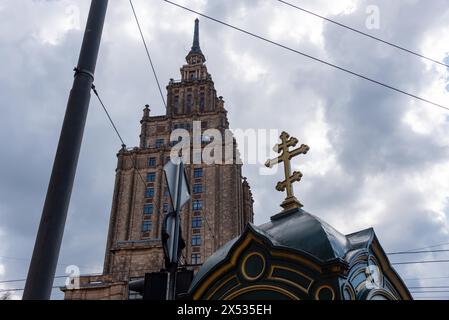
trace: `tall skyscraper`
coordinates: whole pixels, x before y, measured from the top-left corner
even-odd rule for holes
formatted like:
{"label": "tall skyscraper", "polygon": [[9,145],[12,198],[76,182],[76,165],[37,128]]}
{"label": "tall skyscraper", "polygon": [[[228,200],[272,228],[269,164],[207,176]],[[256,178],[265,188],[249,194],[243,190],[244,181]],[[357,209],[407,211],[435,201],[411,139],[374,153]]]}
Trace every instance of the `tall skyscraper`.
{"label": "tall skyscraper", "polygon": [[200,47],[199,34],[199,20],[196,19],[193,44],[186,58],[186,64],[181,67],[181,80],[170,80],[167,90],[167,109],[165,115],[152,116],[148,105],[144,110],[141,125],[140,146],[131,150],[123,149],[119,152],[103,275],[97,276],[83,276],[80,280],[81,289],[64,290],[66,299],[124,299],[133,298],[128,289],[129,281],[143,278],[146,273],[160,271],[164,266],[164,260],[161,236],[161,229],[164,217],[171,209],[170,200],[162,167],[170,160],[170,153],[176,142],[169,141],[172,133],[175,129],[184,129],[192,135],[195,128],[200,132],[199,136],[191,140],[190,164],[185,166],[191,190],[191,199],[183,208],[181,215],[181,227],[186,246],[181,261],[193,268],[201,264],[221,246],[242,233],[247,223],[253,221],[253,198],[248,182],[242,175],[242,165],[235,161],[238,157],[236,143],[232,142],[233,155],[231,163],[206,163],[198,160],[198,153],[193,150],[194,144],[198,145],[200,151],[213,142],[213,138],[205,134],[206,130],[214,129],[224,137],[229,124],[223,98],[218,96],[212,78],[205,65],[206,59]]}

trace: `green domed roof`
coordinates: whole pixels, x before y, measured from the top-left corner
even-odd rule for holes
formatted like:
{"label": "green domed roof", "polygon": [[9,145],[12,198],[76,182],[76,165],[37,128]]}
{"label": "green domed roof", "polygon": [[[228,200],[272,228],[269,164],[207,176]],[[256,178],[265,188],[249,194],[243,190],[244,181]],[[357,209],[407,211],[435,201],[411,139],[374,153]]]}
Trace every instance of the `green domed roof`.
{"label": "green domed roof", "polygon": [[271,221],[254,229],[260,233],[265,235],[279,246],[289,247],[288,248],[306,252],[322,261],[325,261],[337,258],[344,258],[347,252],[350,248],[350,244],[346,237],[325,222],[301,209],[298,209],[292,212],[286,213],[273,217]]}
{"label": "green domed roof", "polygon": [[[301,209],[293,209],[295,210],[279,214],[271,218],[271,221],[260,226],[249,224],[246,232],[250,232],[269,241],[274,247],[291,249],[324,263],[330,260],[341,259],[343,260],[352,254],[348,254],[358,249],[367,248],[374,237],[374,233],[373,229],[368,229],[346,236],[342,234],[325,222],[311,214]],[[240,238],[241,237],[237,237],[226,244],[218,250],[206,260],[193,281],[191,288],[193,288],[213,269],[222,262],[226,260],[229,254]]]}

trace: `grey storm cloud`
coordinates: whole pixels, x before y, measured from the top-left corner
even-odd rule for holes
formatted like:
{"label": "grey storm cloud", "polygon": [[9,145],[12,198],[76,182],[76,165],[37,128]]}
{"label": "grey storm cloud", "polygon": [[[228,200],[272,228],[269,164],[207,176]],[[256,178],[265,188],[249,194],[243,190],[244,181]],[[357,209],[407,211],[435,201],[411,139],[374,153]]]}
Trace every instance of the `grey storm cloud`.
{"label": "grey storm cloud", "polygon": [[[219,95],[224,96],[232,128],[260,128],[285,130],[311,146],[310,154],[296,158],[294,165],[305,175],[295,189],[305,209],[329,222],[342,232],[348,233],[373,226],[387,251],[417,248],[449,241],[449,204],[447,192],[449,177],[449,128],[448,113],[234,31],[200,17],[201,23],[201,44]],[[0,280],[21,279],[26,276],[70,87],[90,1],[20,1],[4,0],[0,5],[0,59],[3,63],[0,75],[0,105],[2,112],[0,132]],[[438,102],[447,101],[448,72],[413,56],[309,16],[272,0],[215,1],[178,1],[203,12],[323,59]],[[63,274],[66,264],[80,265],[82,273],[101,272],[112,197],[117,152],[120,145],[97,101],[92,98],[57,274]],[[152,75],[127,0],[110,2],[97,70],[96,85],[129,147],[137,145],[143,106],[149,103],[153,114],[163,114],[164,108]],[[406,47],[442,60],[449,52],[440,49],[442,42],[448,43],[449,9],[445,0],[425,1],[339,1],[301,1],[304,7]],[[162,86],[179,77],[179,70],[191,45],[194,15],[159,1],[134,0]],[[260,164],[243,167],[255,195],[256,223],[262,223],[278,210],[283,195],[274,191],[274,185],[282,177],[259,175]],[[445,266],[434,264],[426,269],[418,265],[400,266],[398,270],[406,279],[445,274]],[[365,24],[368,5],[377,5],[380,13],[380,29],[367,30]],[[418,258],[438,258],[430,254]],[[22,287],[20,282],[8,287]],[[63,297],[55,291],[53,298]]]}

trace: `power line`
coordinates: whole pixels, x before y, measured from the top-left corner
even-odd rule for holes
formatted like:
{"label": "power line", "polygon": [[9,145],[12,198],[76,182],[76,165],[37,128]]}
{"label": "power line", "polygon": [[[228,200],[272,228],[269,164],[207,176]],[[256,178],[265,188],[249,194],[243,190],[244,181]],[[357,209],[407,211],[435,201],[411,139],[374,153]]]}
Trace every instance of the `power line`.
{"label": "power line", "polygon": [[208,227],[210,233],[213,239],[215,240],[215,236],[209,223],[206,217],[206,215],[203,216],[203,217]]}
{"label": "power line", "polygon": [[449,286],[417,286],[415,287],[408,287],[408,289],[449,289]]}
{"label": "power line", "polygon": [[[423,293],[424,295],[416,295],[420,293],[418,292],[419,293],[414,293],[413,296],[414,300],[420,301],[425,300],[435,301],[442,300],[449,300],[449,295],[442,293],[439,295],[436,293],[432,293],[429,295],[425,295],[427,293]],[[438,295],[433,295],[436,294]]]}
{"label": "power line", "polygon": [[[103,274],[104,273],[97,273],[85,275],[79,275],[80,278],[85,277],[93,276],[93,277],[97,276],[112,275],[123,274],[121,273],[141,272],[148,271],[148,269],[137,269],[133,270],[119,271]],[[0,281],[0,284],[9,283],[23,282],[27,280],[25,279],[15,279],[11,280],[8,280]],[[66,276],[60,275],[62,276],[55,276],[54,279],[69,278],[72,276],[70,275],[64,275]],[[14,290],[22,290],[20,289],[11,289]]]}
{"label": "power line", "polygon": [[419,254],[430,253],[434,253],[449,252],[449,248],[448,250],[444,249],[446,250],[435,250],[417,251],[405,251],[395,252],[387,253],[387,255],[397,255],[414,254]]}
{"label": "power line", "polygon": [[407,250],[408,251],[412,251],[421,250],[433,248],[442,246],[449,245],[449,243],[439,243],[441,244],[437,244],[424,247],[418,248]]}
{"label": "power line", "polygon": [[388,45],[413,55],[417,56],[421,58],[446,67],[449,68],[449,65],[446,64],[434,59],[430,58],[411,50],[390,42],[374,36],[349,26],[323,16],[288,2],[281,0],[276,0],[279,2],[291,7],[299,10],[306,13],[322,19],[326,21],[347,29],[349,30],[370,38]]}
{"label": "power line", "polygon": [[449,296],[420,296],[418,297],[414,297],[416,301],[417,300],[437,300],[435,299],[442,300],[449,300]]}
{"label": "power line", "polygon": [[392,263],[392,265],[403,265],[416,264],[420,264],[437,263],[449,263],[449,260],[425,260],[423,261],[418,261],[400,262]]}
{"label": "power line", "polygon": [[[23,282],[27,280],[28,279],[18,279],[14,280],[10,280],[0,281],[0,284],[10,283]],[[66,276],[55,276],[54,279],[58,279],[65,278],[69,277],[69,275],[64,275]]]}
{"label": "power line", "polygon": [[92,85],[92,89],[94,93],[97,97],[100,103],[108,118],[110,122],[118,137],[122,144],[122,146],[126,146],[126,145],[119,132],[110,115],[104,104],[97,91],[95,85]]}
{"label": "power line", "polygon": [[429,280],[445,279],[449,279],[449,276],[441,276],[439,277],[430,277],[414,278],[410,278],[402,279],[405,281],[412,281]]}
{"label": "power line", "polygon": [[[107,273],[99,273],[84,275],[79,275],[80,278],[85,277],[89,277],[113,275],[125,274],[129,274],[137,272],[149,272],[151,271],[147,268],[143,268],[139,269],[134,269],[128,270],[118,271]],[[26,281],[26,279],[17,279],[13,280],[8,280],[0,281],[0,284],[6,283],[10,283]],[[201,264],[195,264],[195,265],[187,263],[180,267],[194,267],[201,266]],[[64,276],[60,275],[62,276],[55,276],[54,279],[67,278],[73,278],[73,275],[68,275]],[[11,291],[15,290],[19,291],[24,289],[3,289],[6,291]],[[55,288],[59,288],[61,287],[57,287]]]}
{"label": "power line", "polygon": [[[409,291],[412,293],[444,293],[449,292],[449,291],[445,290],[425,290],[423,291]],[[444,289],[449,288],[448,286],[436,286],[432,287],[409,287],[409,289]],[[17,292],[22,291],[25,289],[23,288],[14,288],[10,289],[0,289],[0,293],[9,292]],[[64,286],[53,286],[52,288],[53,290],[58,289],[59,289]]]}
{"label": "power line", "polygon": [[[23,282],[24,282],[28,279],[22,278],[24,279],[20,279],[4,280],[0,281],[0,284],[12,283]],[[68,274],[66,275],[62,275],[56,276],[53,278],[54,280],[58,279],[69,278],[74,276],[72,275]],[[104,274],[96,273],[90,273],[92,274],[84,275],[79,275],[80,279],[81,277],[90,276],[101,276]]]}
{"label": "power line", "polygon": [[[417,298],[449,298],[449,296],[439,296],[429,295],[425,295],[423,296],[417,296]],[[420,292],[416,293],[413,295],[419,294],[419,293]],[[424,291],[422,294],[426,294]]]}
{"label": "power line", "polygon": [[[449,243],[441,243],[439,244],[431,245],[423,247],[408,250],[395,252],[387,253],[387,255],[400,255],[409,254],[432,253],[445,252],[449,251],[444,249],[440,250],[428,250],[424,251],[425,249],[429,249],[442,246],[449,245]],[[434,261],[423,261],[409,262],[397,263],[393,263],[393,265],[404,265],[411,264],[432,263],[449,262],[449,261],[445,260],[438,260]],[[403,279],[406,281],[430,280],[435,279],[449,279],[449,276],[444,276],[442,277],[435,277],[417,278]]]}
{"label": "power line", "polygon": [[[113,275],[125,273],[137,272],[141,272],[148,271],[148,269],[135,269],[133,270],[116,271],[114,272],[103,274],[104,273],[99,273],[85,274],[79,275],[80,278],[85,277],[96,276]],[[14,279],[10,280],[6,280],[0,281],[0,284],[11,283],[23,282],[27,280],[28,279]],[[64,275],[56,276],[52,279],[57,279],[75,277],[72,275],[66,274],[68,275]]]}
{"label": "power line", "polygon": [[263,41],[313,60],[357,77],[389,89],[398,93],[408,96],[426,103],[449,111],[449,107],[442,105],[427,99],[405,91],[379,81],[373,79],[369,77],[337,65],[315,57],[269,39],[251,32],[235,26],[212,17],[168,0],[162,0],[172,5],[201,16],[210,20],[218,23],[238,31],[246,34]]}
{"label": "power line", "polygon": [[137,154],[136,154],[132,157],[131,157],[133,164],[134,168],[137,172],[139,177],[140,177],[140,179],[145,187],[146,187],[146,183],[144,179],[141,174],[140,170],[137,167],[137,158],[136,160]]}
{"label": "power line", "polygon": [[[18,292],[26,290],[23,288],[15,288],[13,289],[0,289],[0,293],[11,292]],[[52,287],[52,290],[59,289],[62,287]]]}
{"label": "power line", "polygon": [[415,294],[418,293],[449,293],[449,291],[447,290],[432,290],[428,291],[411,291],[409,292]]}
{"label": "power line", "polygon": [[152,71],[156,81],[159,91],[161,97],[164,104],[165,108],[167,108],[167,104],[161,88],[160,82],[159,82],[151,56],[140,25],[132,0],[129,0],[130,5],[133,12],[134,17],[141,36],[144,47],[151,66]]}
{"label": "power line", "polygon": [[[4,256],[0,256],[0,259],[10,260],[25,261],[29,262],[32,260],[29,258],[14,257]],[[65,263],[58,263],[57,266],[65,267],[69,266],[74,265],[73,263],[69,264]],[[93,266],[81,266],[77,265],[78,267],[83,268],[90,268]]]}
{"label": "power line", "polygon": [[[101,105],[107,116],[110,122],[118,137],[122,144],[122,148],[125,150],[126,149],[126,145],[119,132],[107,109],[94,85],[93,84],[92,89],[93,91]],[[137,166],[136,160],[132,156],[131,159],[133,164],[133,168],[137,171],[138,175],[145,186],[146,186],[146,183],[139,170]]]}

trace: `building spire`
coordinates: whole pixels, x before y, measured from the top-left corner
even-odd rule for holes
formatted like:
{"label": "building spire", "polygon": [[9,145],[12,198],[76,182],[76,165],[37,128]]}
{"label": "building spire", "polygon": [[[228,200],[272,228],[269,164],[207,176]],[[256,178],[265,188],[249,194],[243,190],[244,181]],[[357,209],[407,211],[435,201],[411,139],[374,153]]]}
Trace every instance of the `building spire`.
{"label": "building spire", "polygon": [[191,53],[198,53],[202,54],[200,46],[199,37],[199,21],[198,17],[195,21],[195,25],[194,34],[193,44],[191,49]]}
{"label": "building spire", "polygon": [[189,53],[186,58],[187,62],[190,64],[203,63],[206,61],[205,57],[201,50],[200,46],[199,27],[199,21],[198,17],[195,21],[195,25],[193,41],[192,47]]}

